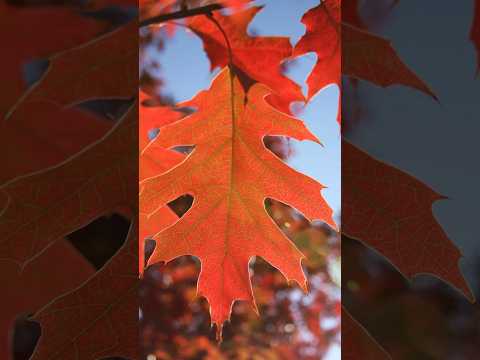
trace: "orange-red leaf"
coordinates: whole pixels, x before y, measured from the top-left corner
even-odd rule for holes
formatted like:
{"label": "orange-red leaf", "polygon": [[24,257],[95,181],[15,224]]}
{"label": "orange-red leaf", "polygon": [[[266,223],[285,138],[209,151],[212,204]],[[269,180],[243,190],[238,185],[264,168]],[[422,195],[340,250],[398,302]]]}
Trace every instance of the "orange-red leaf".
{"label": "orange-red leaf", "polygon": [[[318,6],[309,10],[301,20],[306,26],[306,33],[295,46],[294,55],[298,56],[310,52],[315,52],[318,58],[315,66],[307,80],[309,88],[308,99],[313,96],[324,87],[333,83],[339,85],[340,77],[340,67],[342,74],[370,82],[383,87],[394,85],[403,85],[415,88],[435,98],[434,94],[426,84],[414,73],[404,63],[387,40],[347,23],[342,23],[340,17],[340,0],[324,0]],[[357,25],[361,24],[353,9],[348,7],[348,18]]]}
{"label": "orange-red leaf", "polygon": [[302,254],[280,230],[268,215],[264,203],[266,198],[272,198],[288,204],[297,209],[310,219],[319,219],[333,226],[332,212],[321,195],[322,185],[290,168],[266,148],[262,140],[265,135],[282,135],[301,140],[318,141],[306,128],[301,121],[279,112],[266,103],[265,98],[271,92],[261,84],[254,84],[246,94],[236,75],[225,68],[214,80],[209,91],[203,91],[185,105],[199,108],[197,112],[172,124],[163,127],[154,142],[165,149],[180,145],[194,145],[195,149],[183,162],[168,171],[147,179],[141,182],[140,213],[150,218],[167,203],[187,193],[194,197],[192,208],[175,224],[158,233],[153,237],[157,244],[149,264],[164,261],[168,262],[182,255],[193,255],[200,258],[202,265],[198,286],[199,293],[207,298],[211,307],[211,317],[218,330],[229,317],[234,300],[245,300],[254,303],[249,276],[248,263],[253,256],[260,256],[281,271],[288,280],[295,280],[305,289],[305,278],[301,265]]}
{"label": "orange-red leaf", "polygon": [[[282,111],[288,112],[288,106],[291,101],[304,101],[300,86],[285,76],[282,71],[282,62],[292,55],[292,48],[289,39],[285,37],[253,37],[247,34],[247,29],[249,24],[262,7],[252,7],[229,16],[225,16],[217,12],[213,16],[225,33],[232,51],[232,60],[234,65],[255,81],[261,82],[270,88],[276,96],[272,96],[272,103],[280,107]],[[224,36],[215,23],[211,20],[204,16],[198,16],[190,19],[186,24],[203,40],[204,48],[211,62],[212,69],[226,66],[229,61],[228,47]]]}
{"label": "orange-red leaf", "polygon": [[221,0],[220,3],[222,3],[224,6],[229,7],[235,10],[237,10],[241,9],[253,0]]}
{"label": "orange-red leaf", "polygon": [[160,231],[174,223],[178,218],[174,212],[166,205],[155,212],[154,216],[148,216],[144,214],[139,214],[139,220],[142,225],[139,234],[139,239],[138,237],[139,245],[138,251],[139,253],[139,275],[142,276],[144,271],[145,259],[145,241],[149,238],[153,236]]}
{"label": "orange-red leaf", "polygon": [[[151,141],[150,137],[152,131],[160,131],[161,127],[176,121],[181,118],[181,113],[175,111],[165,106],[160,106],[150,107],[141,105],[139,111],[139,146],[140,154],[139,181],[165,171],[174,166],[183,160],[184,156],[178,152],[158,146],[155,142]],[[140,91],[140,102],[147,100],[147,95]]]}
{"label": "orange-red leaf", "polygon": [[[164,106],[154,107],[143,106],[142,103],[147,100],[147,95],[140,90],[139,129],[139,146],[140,150],[139,173],[139,181],[144,179],[164,172],[178,164],[184,159],[184,155],[174,151],[157,146],[155,142],[150,140],[149,133],[153,130],[159,131],[162,126],[175,122],[181,117],[180,113],[176,112],[169,108]],[[155,213],[155,215],[150,217],[140,214],[140,221],[142,225],[139,234],[139,275],[143,274],[145,258],[144,258],[145,240],[164,228],[170,225],[177,220],[176,214],[165,205]]]}
{"label": "orange-red leaf", "polygon": [[444,198],[418,180],[399,170],[375,159],[344,140],[342,146],[342,220],[342,232],[361,241],[375,249],[388,259],[406,276],[410,278],[418,274],[427,273],[437,276],[457,287],[467,296],[473,298],[472,294],[458,267],[458,262],[461,256],[460,252],[447,236],[432,214],[432,204],[436,201]]}
{"label": "orange-red leaf", "polygon": [[341,52],[342,48],[340,40],[340,0],[326,0],[321,2],[318,6],[309,10],[302,18],[302,22],[306,27],[306,32],[296,45],[294,51],[294,56],[298,56],[310,52],[315,52],[317,55],[317,61],[315,66],[307,80],[308,88],[308,97],[309,99],[324,87],[330,84],[335,84],[340,85],[341,63]]}
{"label": "orange-red leaf", "polygon": [[177,112],[170,108],[165,106],[145,106],[144,103],[148,101],[148,95],[141,91],[139,93],[140,106],[139,111],[139,132],[139,150],[142,151],[148,144],[151,140],[149,134],[150,131],[158,130],[163,126],[175,122],[181,118],[181,113]]}

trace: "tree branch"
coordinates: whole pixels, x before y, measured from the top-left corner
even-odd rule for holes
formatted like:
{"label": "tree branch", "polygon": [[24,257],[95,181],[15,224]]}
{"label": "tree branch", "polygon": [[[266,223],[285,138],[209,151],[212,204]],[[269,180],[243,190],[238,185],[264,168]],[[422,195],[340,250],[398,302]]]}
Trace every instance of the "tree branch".
{"label": "tree branch", "polygon": [[223,6],[219,4],[212,4],[201,7],[181,10],[173,13],[163,14],[142,20],[139,25],[141,27],[149,26],[150,25],[157,24],[172,20],[185,18],[194,16],[199,15],[206,15],[210,14],[214,11],[223,9]]}

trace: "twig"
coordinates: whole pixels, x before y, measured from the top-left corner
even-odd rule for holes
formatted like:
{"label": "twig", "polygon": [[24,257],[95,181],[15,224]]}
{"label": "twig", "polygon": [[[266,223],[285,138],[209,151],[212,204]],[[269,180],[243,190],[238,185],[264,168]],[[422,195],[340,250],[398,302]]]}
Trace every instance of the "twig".
{"label": "twig", "polygon": [[212,4],[201,7],[181,10],[173,13],[163,14],[142,20],[139,25],[141,27],[149,26],[150,25],[162,23],[168,21],[177,19],[181,19],[198,15],[206,15],[210,14],[214,11],[223,9],[224,7],[219,4]]}

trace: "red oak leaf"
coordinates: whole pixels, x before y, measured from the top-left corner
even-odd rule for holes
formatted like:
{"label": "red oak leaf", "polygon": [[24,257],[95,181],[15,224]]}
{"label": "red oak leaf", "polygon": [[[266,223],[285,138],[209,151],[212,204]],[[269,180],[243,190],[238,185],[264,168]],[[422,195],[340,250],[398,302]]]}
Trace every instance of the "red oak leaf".
{"label": "red oak leaf", "polygon": [[341,67],[341,53],[342,47],[340,41],[340,0],[324,0],[321,4],[305,13],[302,19],[302,23],[306,25],[306,33],[295,46],[294,52],[294,56],[298,56],[310,52],[315,52],[317,55],[317,61],[315,66],[307,80],[308,87],[308,100],[321,89],[330,84],[335,84],[339,85],[340,81]]}
{"label": "red oak leaf", "polygon": [[[295,47],[293,55],[297,56],[310,52],[315,52],[318,58],[315,66],[307,80],[309,87],[308,99],[313,96],[324,87],[330,84],[339,84],[340,78],[340,65],[342,74],[355,78],[371,82],[382,87],[394,85],[403,85],[415,88],[437,99],[430,89],[415,73],[410,70],[400,58],[387,40],[347,23],[341,23],[339,0],[324,0],[321,4],[307,12],[301,21],[306,25],[306,32]],[[356,25],[361,25],[360,20],[352,14],[350,6],[347,20],[354,21]],[[342,64],[340,64],[340,55],[342,59]]]}
{"label": "red oak leaf", "polygon": [[342,232],[367,244],[383,255],[406,276],[410,278],[418,274],[427,273],[432,274],[450,283],[472,299],[473,295],[458,267],[458,262],[461,256],[460,252],[450,240],[432,214],[432,204],[436,201],[444,198],[412,176],[373,158],[344,140],[342,144],[342,220]]}
{"label": "red oak leaf", "polygon": [[3,49],[15,49],[15,51],[8,51],[8,56],[2,56],[2,66],[0,70],[0,77],[3,83],[8,84],[8,91],[3,91],[0,96],[0,119],[4,116],[27,88],[27,84],[23,75],[23,66],[32,60],[45,59],[56,53],[82,44],[90,40],[96,35],[106,30],[106,25],[91,18],[84,17],[71,9],[56,7],[39,7],[29,8],[12,6],[3,1],[0,4],[0,40]]}
{"label": "red oak leaf", "polygon": [[414,88],[423,92],[437,100],[437,97],[424,81],[417,76],[413,71],[408,68],[398,55],[388,40],[363,30],[354,27],[348,24],[342,24],[342,74],[355,78],[371,82],[378,86],[387,87],[393,85],[402,85]]}
{"label": "red oak leaf", "polygon": [[225,5],[223,6],[229,7],[235,10],[239,10],[241,9],[251,2],[253,0],[223,0],[219,2]]}
{"label": "red oak leaf", "polygon": [[222,29],[222,32],[215,23],[215,22],[204,16],[193,17],[187,21],[187,25],[203,40],[204,48],[211,62],[212,70],[217,67],[225,67],[229,62],[229,53],[225,36],[231,49],[232,61],[234,65],[252,79],[268,86],[275,93],[269,101],[284,112],[289,112],[289,104],[294,101],[304,101],[300,86],[284,75],[282,71],[282,62],[292,55],[292,48],[289,39],[285,37],[253,37],[247,34],[247,29],[249,24],[262,7],[252,7],[246,10],[227,16],[217,13],[211,15]]}
{"label": "red oak leaf", "polygon": [[81,46],[61,53],[51,58],[49,68],[37,85],[33,87],[21,98],[20,102],[27,103],[34,101],[48,101],[63,105],[71,105],[94,99],[126,99],[135,97],[135,90],[138,83],[138,21],[132,22]]}
{"label": "red oak leaf", "polygon": [[[161,127],[176,121],[181,118],[181,114],[165,106],[152,107],[144,106],[140,106],[139,113],[139,140],[140,154],[139,177],[140,181],[157,174],[166,171],[177,164],[184,159],[184,155],[178,152],[158,146],[155,142],[150,139],[152,132],[160,131]],[[145,100],[146,95],[141,92],[139,98]]]}
{"label": "red oak leaf", "polygon": [[[150,140],[149,136],[149,132],[153,130],[160,130],[161,127],[176,121],[181,118],[181,114],[167,107],[150,107],[142,105],[144,101],[148,100],[146,94],[140,91],[139,128],[139,145],[140,149],[139,178],[140,181],[166,171],[179,163],[184,159],[184,155],[174,151],[157,146],[155,142]],[[178,218],[173,211],[168,208],[168,206],[164,206],[150,217],[140,214],[139,251],[139,274],[142,275],[144,270],[145,240],[164,228],[174,223]]]}
{"label": "red oak leaf", "polygon": [[81,284],[94,274],[94,268],[65,240],[61,239],[33,261],[26,266],[22,268],[10,260],[0,260],[0,277],[3,289],[2,305],[0,316],[0,337],[2,341],[0,345],[0,358],[9,360],[13,359],[11,345],[13,323],[17,316],[34,313],[54,298],[75,288]]}
{"label": "red oak leaf", "polygon": [[137,227],[134,223],[130,229],[126,242],[114,257],[84,285],[58,298],[34,314],[33,320],[40,322],[42,333],[31,359],[36,360],[44,359],[59,360],[75,359],[90,360],[116,356],[134,359],[138,359],[138,279],[136,271],[138,259],[136,239],[138,235]]}
{"label": "red oak leaf", "polygon": [[0,185],[17,177],[55,165],[65,160],[100,138],[111,128],[111,123],[105,120],[101,120],[90,114],[75,108],[63,108],[48,102],[34,102],[26,104],[21,104],[9,118],[0,120],[0,160],[2,167],[0,174]]}
{"label": "red oak leaf", "polygon": [[249,260],[254,256],[260,256],[281,271],[288,280],[292,280],[306,288],[305,277],[301,266],[302,254],[269,217],[264,204],[266,198],[276,199],[294,207],[310,219],[319,219],[333,226],[332,211],[321,195],[322,185],[290,168],[266,148],[262,140],[265,135],[279,135],[292,137],[301,140],[318,141],[306,128],[301,121],[277,111],[265,102],[265,98],[271,92],[261,84],[255,84],[246,93],[236,75],[228,69],[224,69],[214,80],[209,90],[201,92],[185,105],[198,108],[197,112],[179,121],[163,127],[154,142],[165,149],[180,145],[194,145],[195,149],[183,162],[168,171],[147,179],[141,182],[140,213],[150,218],[169,202],[187,193],[194,197],[192,208],[176,223],[152,236],[157,244],[148,263],[167,262],[183,255],[193,255],[200,258],[202,266],[198,284],[198,292],[207,298],[211,307],[211,318],[220,333],[223,322],[229,318],[233,303],[237,300],[247,300],[254,306],[248,267]]}
{"label": "red oak leaf", "polygon": [[[0,119],[0,151],[4,170],[0,176],[0,185],[19,176],[58,164],[100,138],[111,128],[111,124],[78,109],[61,107],[85,102],[90,99],[131,98],[134,94],[138,78],[138,35],[136,22],[131,24],[82,45],[55,55],[51,57],[49,67],[41,79],[20,97],[15,106],[11,107],[6,117]],[[38,10],[24,11],[28,14],[45,16],[49,14]],[[64,44],[74,44],[75,37]],[[15,158],[9,155],[15,150]]]}
{"label": "red oak leaf", "polygon": [[12,260],[23,267],[59,239],[99,217],[121,206],[135,206],[138,190],[137,186],[131,186],[136,182],[124,180],[137,177],[137,150],[138,127],[136,105],[103,137],[80,152],[53,167],[40,171],[29,176],[19,178],[0,186],[0,201],[2,205],[0,221],[0,258]]}
{"label": "red oak leaf", "polygon": [[[63,261],[51,249],[57,249],[64,236],[87,224],[96,218],[125,204],[133,209],[137,206],[137,188],[134,181],[129,181],[125,178],[137,178],[137,113],[135,108],[110,131],[111,126],[75,109],[55,105],[70,105],[94,98],[131,97],[135,95],[135,87],[138,80],[138,63],[137,26],[130,26],[133,42],[115,32],[93,42],[87,42],[90,31],[68,11],[50,8],[18,9],[5,14],[1,4],[0,29],[5,25],[13,26],[21,19],[15,30],[21,30],[18,34],[30,37],[19,41],[16,32],[6,31],[22,47],[24,43],[28,44],[28,51],[12,54],[25,62],[40,57],[49,57],[50,67],[42,79],[23,96],[12,109],[11,104],[4,108],[10,110],[7,117],[1,112],[1,146],[7,156],[14,150],[16,157],[7,161],[8,173],[2,172],[3,180],[0,184],[0,256],[2,262],[24,270],[8,290],[19,306],[16,310],[34,311],[63,293],[79,285],[76,279],[84,274],[82,263],[64,248]],[[31,282],[40,278],[41,271],[51,271],[54,265],[58,274],[45,287],[45,281]],[[31,302],[27,303],[27,298],[19,300],[17,296],[22,296],[22,289],[31,291]],[[134,302],[133,306],[120,310],[136,315],[136,307]],[[59,358],[65,359],[76,355],[72,352]],[[136,332],[132,331],[129,335],[136,342]],[[13,68],[6,78],[16,76]],[[55,334],[68,333],[68,327]],[[132,264],[138,262],[135,251]],[[42,327],[42,339],[48,333]],[[45,44],[56,50],[45,50]],[[13,18],[4,21],[3,17],[9,15]],[[30,269],[40,271],[32,275]],[[24,176],[31,171],[37,171],[29,176]],[[86,24],[95,22],[90,18]],[[106,42],[111,36],[117,38]],[[136,316],[131,323],[136,325]],[[127,79],[135,79],[129,84]],[[43,266],[36,266],[43,261]]]}

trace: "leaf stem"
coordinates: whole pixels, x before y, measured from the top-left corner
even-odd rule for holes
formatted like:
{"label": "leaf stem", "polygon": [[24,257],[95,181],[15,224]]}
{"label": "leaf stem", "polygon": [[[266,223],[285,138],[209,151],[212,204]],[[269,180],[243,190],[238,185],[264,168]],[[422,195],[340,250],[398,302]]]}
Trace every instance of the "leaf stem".
{"label": "leaf stem", "polygon": [[228,53],[229,63],[228,62],[229,67],[232,67],[233,63],[233,57],[232,50],[230,42],[226,33],[220,24],[211,13],[206,15],[211,22],[213,22],[222,34],[225,40],[227,48]]}
{"label": "leaf stem", "polygon": [[224,8],[221,4],[211,4],[205,6],[196,8],[188,9],[184,9],[171,13],[163,14],[159,15],[140,21],[139,25],[141,28],[144,27],[169,21],[171,20],[180,19],[186,18],[199,15],[210,15],[213,11],[220,10]]}

